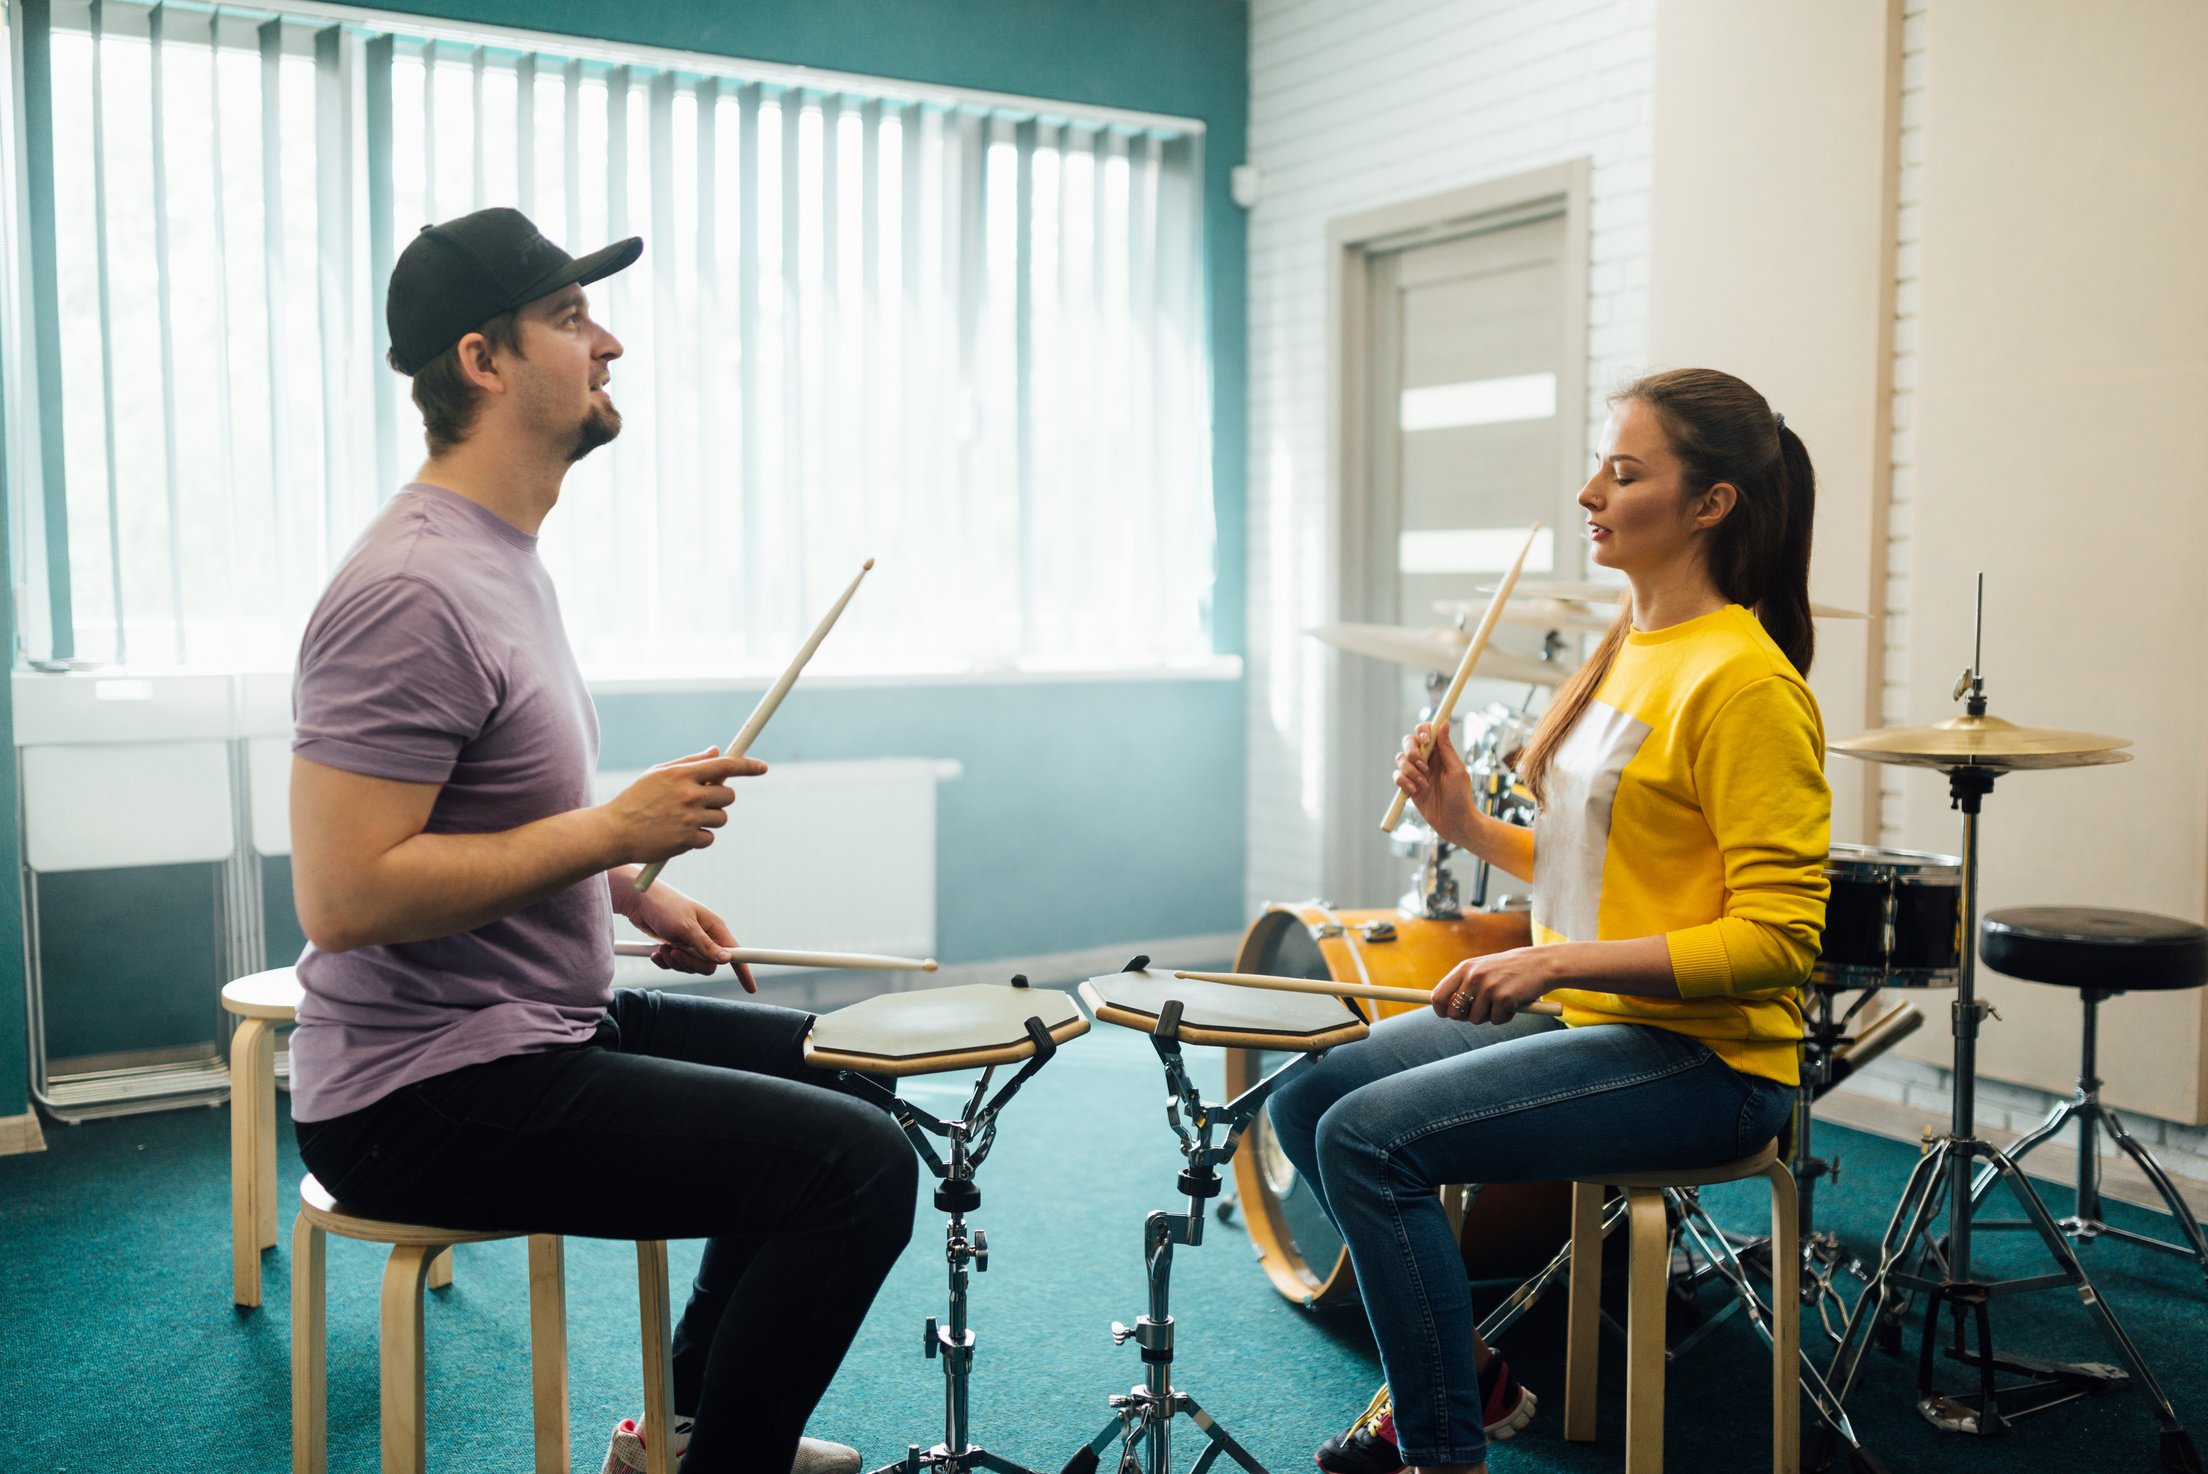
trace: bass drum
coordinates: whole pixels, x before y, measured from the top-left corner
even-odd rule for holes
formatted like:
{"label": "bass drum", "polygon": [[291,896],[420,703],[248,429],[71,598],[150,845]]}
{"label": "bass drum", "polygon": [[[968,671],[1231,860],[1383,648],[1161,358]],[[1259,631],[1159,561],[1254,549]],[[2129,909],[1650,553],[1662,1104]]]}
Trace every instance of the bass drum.
{"label": "bass drum", "polygon": [[[1462,959],[1530,944],[1530,919],[1524,912],[1472,913],[1451,921],[1410,918],[1395,910],[1342,910],[1308,903],[1270,906],[1244,934],[1235,971],[1426,989]],[[1309,1307],[1348,1303],[1355,1299],[1354,1274],[1341,1238],[1272,1135],[1268,1117],[1259,1115],[1233,1162],[1241,1213],[1268,1277],[1286,1298]],[[1569,1185],[1569,1182],[1489,1185],[1460,1219],[1460,1239],[1467,1261],[1484,1278],[1527,1274],[1544,1264],[1569,1235]],[[1284,1051],[1227,1050],[1224,1079],[1230,1100],[1295,1057]],[[1405,1012],[1416,1004],[1364,1003],[1381,1016]],[[1462,1192],[1444,1189],[1444,1203],[1462,1205]]]}

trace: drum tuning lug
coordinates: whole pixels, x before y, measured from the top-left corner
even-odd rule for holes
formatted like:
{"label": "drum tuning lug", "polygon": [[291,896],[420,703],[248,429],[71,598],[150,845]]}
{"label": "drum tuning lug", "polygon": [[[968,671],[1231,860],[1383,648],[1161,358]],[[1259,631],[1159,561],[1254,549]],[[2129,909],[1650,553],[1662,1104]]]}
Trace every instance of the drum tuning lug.
{"label": "drum tuning lug", "polygon": [[[1115,1320],[1111,1325],[1112,1342],[1116,1346],[1122,1345],[1134,1336],[1135,1332],[1133,1328]],[[1114,1398],[1115,1403],[1121,1400]]]}
{"label": "drum tuning lug", "polygon": [[1368,943],[1382,943],[1393,942],[1397,937],[1397,931],[1394,923],[1386,920],[1373,920],[1362,924],[1360,929]]}
{"label": "drum tuning lug", "polygon": [[973,1236],[971,1255],[977,1272],[986,1272],[988,1265],[988,1244],[985,1231],[976,1230]]}
{"label": "drum tuning lug", "polygon": [[1311,934],[1315,939],[1323,940],[1341,937],[1345,932],[1345,927],[1339,923],[1325,923],[1311,929]]}
{"label": "drum tuning lug", "polygon": [[939,1334],[938,1322],[935,1317],[931,1316],[926,1319],[924,1334],[924,1354],[929,1359],[934,1359],[938,1354]]}

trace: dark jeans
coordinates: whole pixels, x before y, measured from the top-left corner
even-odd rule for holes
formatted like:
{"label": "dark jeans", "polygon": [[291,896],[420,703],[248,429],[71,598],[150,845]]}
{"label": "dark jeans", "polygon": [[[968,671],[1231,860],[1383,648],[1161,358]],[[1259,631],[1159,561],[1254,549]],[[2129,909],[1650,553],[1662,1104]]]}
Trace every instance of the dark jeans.
{"label": "dark jeans", "polygon": [[594,1038],[580,1045],[504,1058],[413,1084],[349,1115],[297,1127],[306,1165],[341,1204],[371,1216],[464,1229],[506,1229],[615,1239],[707,1239],[694,1288],[674,1335],[675,1409],[697,1417],[684,1472],[788,1470],[801,1432],[913,1228],[918,1163],[908,1142],[884,1112],[832,1087],[832,1076],[804,1067],[800,1050],[811,1016],[775,1006],[621,988]]}

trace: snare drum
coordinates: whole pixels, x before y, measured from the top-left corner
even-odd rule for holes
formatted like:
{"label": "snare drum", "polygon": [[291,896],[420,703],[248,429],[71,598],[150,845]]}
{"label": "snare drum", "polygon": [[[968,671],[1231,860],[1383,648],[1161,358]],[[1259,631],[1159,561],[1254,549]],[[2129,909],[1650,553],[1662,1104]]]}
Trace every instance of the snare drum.
{"label": "snare drum", "polygon": [[1822,951],[1810,978],[1816,986],[1844,989],[1891,987],[1949,988],[1958,985],[1963,941],[1961,913],[1961,859],[1952,855],[1841,844],[1832,846],[1824,872],[1831,882]]}
{"label": "snare drum", "polygon": [[[1462,959],[1530,944],[1530,920],[1525,913],[1471,913],[1456,919],[1411,918],[1393,909],[1344,911],[1309,903],[1272,906],[1253,923],[1240,944],[1236,972],[1428,988]],[[1269,1121],[1262,1115],[1252,1127],[1249,1146],[1233,1162],[1241,1213],[1269,1279],[1290,1300],[1310,1306],[1347,1302],[1354,1294],[1354,1278],[1342,1240],[1271,1134]],[[1460,1237],[1467,1256],[1484,1274],[1509,1275],[1539,1267],[1569,1233],[1569,1184],[1495,1184],[1482,1189],[1462,1223]],[[1237,1095],[1286,1061],[1281,1052],[1235,1049],[1225,1053],[1226,1094]],[[1417,1005],[1363,1002],[1357,1005],[1386,1016],[1404,1012]]]}

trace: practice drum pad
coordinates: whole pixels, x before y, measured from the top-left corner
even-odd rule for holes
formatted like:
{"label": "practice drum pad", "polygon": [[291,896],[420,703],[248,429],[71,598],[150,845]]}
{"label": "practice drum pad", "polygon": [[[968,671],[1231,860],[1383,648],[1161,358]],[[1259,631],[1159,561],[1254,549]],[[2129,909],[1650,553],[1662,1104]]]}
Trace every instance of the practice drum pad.
{"label": "practice drum pad", "polygon": [[1153,1032],[1166,1001],[1179,1000],[1184,1008],[1178,1036],[1189,1044],[1315,1052],[1360,1040],[1369,1032],[1363,1020],[1343,1000],[1317,995],[1260,989],[1174,978],[1171,969],[1154,967],[1145,971],[1108,974],[1083,981],[1077,989],[1097,1019],[1146,1033]]}
{"label": "practice drum pad", "polygon": [[1037,1049],[1025,1026],[1030,1017],[1038,1017],[1054,1041],[1061,1044],[1088,1031],[1090,1024],[1063,991],[990,984],[973,984],[879,995],[817,1018],[803,1050],[808,1065],[897,1077],[962,1070],[1029,1059]]}

